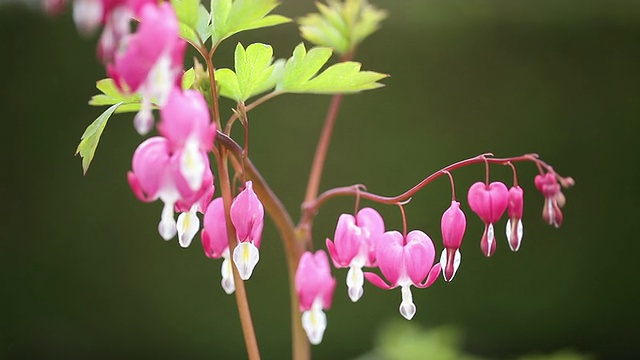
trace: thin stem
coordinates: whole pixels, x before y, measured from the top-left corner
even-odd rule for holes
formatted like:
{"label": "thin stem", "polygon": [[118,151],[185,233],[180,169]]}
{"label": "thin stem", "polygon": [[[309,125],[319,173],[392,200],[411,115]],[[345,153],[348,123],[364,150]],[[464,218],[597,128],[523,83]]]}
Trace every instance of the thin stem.
{"label": "thin stem", "polygon": [[454,180],[452,175],[449,171],[445,170],[443,172],[449,176],[452,194],[452,201],[456,201],[455,189],[455,185]]}
{"label": "thin stem", "polygon": [[513,186],[516,187],[518,186],[517,172],[515,166],[510,162],[507,164],[512,168],[513,176]]}
{"label": "thin stem", "polygon": [[[533,162],[546,169],[552,169],[552,167],[538,158],[537,154],[527,154],[516,157],[504,158],[490,158],[491,154],[487,153],[460,161],[445,167],[430,175],[407,191],[397,196],[382,196],[364,191],[357,190],[357,185],[353,186],[339,187],[326,191],[310,202],[303,204],[303,216],[298,227],[309,227],[313,216],[324,202],[332,198],[342,196],[355,196],[357,192],[361,198],[384,204],[393,205],[411,198],[411,197],[425,186],[446,173],[469,165],[481,163],[505,165],[509,162],[523,162],[528,161]],[[568,177],[566,178],[557,175],[561,183],[565,183],[569,186],[573,184],[573,179]]]}
{"label": "thin stem", "polygon": [[[249,360],[260,360],[260,354],[253,325],[244,282],[240,277],[236,267],[232,265],[235,287],[235,296],[242,328],[246,348]],[[221,149],[218,156],[216,158],[218,167],[221,192],[222,193],[230,252],[237,246],[237,240],[233,225],[230,216],[230,209],[232,201],[232,195],[227,160],[226,149]]]}
{"label": "thin stem", "polygon": [[[212,58],[211,56],[204,56],[205,62],[207,66],[207,70],[209,77],[211,92],[211,99],[213,118],[216,124],[218,129],[222,129],[220,119],[217,84],[215,78],[215,69],[213,65]],[[202,44],[203,49],[201,50],[201,54],[209,54],[208,53]]]}
{"label": "thin stem", "polygon": [[[343,94],[335,94],[332,98],[325,120],[324,124],[316,149],[310,172],[309,179],[307,184],[306,193],[304,201],[305,203],[310,201],[317,197],[325,161],[334,127],[343,97]],[[354,52],[346,53],[342,58],[341,61],[348,61],[352,59]]]}
{"label": "thin stem", "polygon": [[490,170],[489,163],[490,162],[486,161],[486,157],[484,158],[485,164],[485,184],[488,188],[490,180],[489,171]]}
{"label": "thin stem", "polygon": [[295,288],[295,272],[302,253],[306,250],[304,237],[301,232],[295,232],[294,224],[290,216],[279,199],[271,189],[249,158],[245,159],[243,165],[239,161],[243,156],[243,150],[235,141],[225,134],[218,130],[217,137],[217,142],[233,155],[232,163],[237,171],[242,171],[243,166],[247,178],[253,181],[254,189],[277,228],[284,245],[289,275],[292,337],[292,358],[296,360],[305,360],[311,358],[310,345],[301,323],[299,308],[299,302]]}
{"label": "thin stem", "polygon": [[[251,110],[265,102],[270,99],[271,99],[283,93],[276,91],[267,94],[259,98],[250,104],[245,106],[245,111],[247,112]],[[239,115],[234,112],[227,121],[225,128],[225,133],[229,136],[231,132],[231,128],[235,121],[239,119]]]}
{"label": "thin stem", "polygon": [[403,228],[403,238],[406,242],[407,230],[407,226],[406,215],[403,204],[399,202],[397,204],[400,209],[402,218]]}

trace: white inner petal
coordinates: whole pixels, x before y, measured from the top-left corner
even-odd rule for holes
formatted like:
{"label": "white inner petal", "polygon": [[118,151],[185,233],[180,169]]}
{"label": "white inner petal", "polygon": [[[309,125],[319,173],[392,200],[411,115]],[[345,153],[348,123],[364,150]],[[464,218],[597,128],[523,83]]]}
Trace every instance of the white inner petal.
{"label": "white inner petal", "polygon": [[322,340],[325,330],[327,326],[327,321],[326,314],[323,312],[319,302],[316,300],[313,305],[311,309],[303,312],[302,315],[302,325],[308,337],[311,344],[316,345],[320,344]]}
{"label": "white inner petal", "polygon": [[200,222],[198,217],[194,208],[193,208],[188,212],[184,212],[179,215],[177,222],[177,227],[178,239],[179,243],[183,248],[187,248],[189,246],[200,227]]}
{"label": "white inner petal", "polygon": [[488,249],[491,249],[492,245],[495,240],[494,230],[494,226],[493,224],[489,224],[487,232],[487,237]]}
{"label": "white inner petal", "polygon": [[75,0],[73,4],[73,19],[80,31],[87,35],[96,29],[101,22],[104,10],[102,1],[98,0]]}
{"label": "white inner petal", "polygon": [[196,191],[201,187],[206,165],[201,152],[199,150],[199,145],[197,140],[193,139],[189,139],[184,146],[180,161],[180,171],[187,182],[191,190]]}
{"label": "white inner petal", "polygon": [[521,243],[523,236],[523,224],[521,219],[519,219],[517,226],[517,231],[518,242]]}
{"label": "white inner petal", "polygon": [[171,58],[168,53],[163,53],[158,59],[150,71],[145,80],[145,93],[143,96],[147,95],[153,99],[161,108],[166,102],[169,94],[173,87],[175,81],[171,67]]}
{"label": "white inner petal", "polygon": [[164,204],[161,216],[161,220],[158,226],[159,233],[163,239],[167,241],[171,239],[175,236],[177,231],[176,227],[176,223],[174,217],[173,206],[174,208],[174,202],[168,201],[164,203]]}
{"label": "white inner petal", "polygon": [[356,266],[352,266],[348,271],[346,280],[346,284],[348,288],[348,295],[352,302],[356,302],[362,297],[363,293],[364,279],[364,275],[361,267]]}
{"label": "white inner petal", "polygon": [[233,260],[238,270],[240,276],[242,280],[248,280],[251,276],[254,269],[259,260],[259,251],[257,247],[250,242],[242,242],[237,245],[233,252]]}
{"label": "white inner petal", "polygon": [[221,270],[221,277],[222,275],[221,285],[224,291],[228,294],[232,294],[235,290],[235,285],[232,271],[231,262],[228,257],[229,257],[228,250],[227,250],[222,263]]}
{"label": "white inner petal", "polygon": [[399,310],[402,316],[408,320],[411,320],[414,316],[416,312],[416,307],[412,299],[412,294],[410,289],[410,285],[402,285],[401,289],[402,297],[402,301],[400,305]]}
{"label": "white inner petal", "polygon": [[154,120],[152,112],[152,105],[149,99],[143,96],[140,109],[134,118],[134,127],[139,134],[144,136],[150,132],[154,124]]}

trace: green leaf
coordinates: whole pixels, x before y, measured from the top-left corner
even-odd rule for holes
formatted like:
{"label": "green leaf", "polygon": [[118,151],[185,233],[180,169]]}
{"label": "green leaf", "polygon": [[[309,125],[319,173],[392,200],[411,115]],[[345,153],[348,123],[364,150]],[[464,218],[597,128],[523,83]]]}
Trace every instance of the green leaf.
{"label": "green leaf", "polygon": [[345,54],[351,52],[360,43],[379,28],[381,21],[385,19],[387,15],[386,11],[378,9],[371,5],[365,0],[348,0],[342,1],[328,0],[328,5],[317,3],[319,13],[312,13],[298,19],[302,37],[316,45],[331,47],[339,54]]}
{"label": "green leaf", "polygon": [[198,44],[201,38],[204,43],[211,35],[210,25],[211,21],[211,16],[204,6],[200,4],[200,0],[170,0],[176,12],[179,23],[180,33],[180,37],[193,43]]}
{"label": "green leaf", "polygon": [[96,88],[102,92],[103,94],[95,95],[89,100],[89,105],[96,106],[111,105],[122,102],[128,104],[137,103],[141,103],[141,96],[137,94],[126,94],[127,90],[126,88],[124,93],[118,88],[113,79],[109,78],[96,81]]}
{"label": "green leaf", "polygon": [[198,11],[200,3],[200,0],[171,0],[171,3],[176,13],[179,22],[183,24],[192,29],[196,29],[199,20],[198,15]]}
{"label": "green leaf", "polygon": [[275,0],[211,0],[211,11],[212,15],[211,28],[212,40],[213,46],[217,46],[221,41],[239,32],[249,30],[273,26],[289,22],[292,20],[280,15],[268,15],[272,10],[280,4]]}
{"label": "green leaf", "polygon": [[87,127],[81,138],[81,140],[76,150],[76,155],[79,154],[82,158],[82,165],[84,175],[88,170],[89,166],[93,158],[101,136],[103,132],[107,122],[111,116],[123,103],[121,102],[113,105],[105,111],[92,123]]}
{"label": "green leaf", "polygon": [[384,86],[377,82],[389,75],[370,71],[360,71],[362,64],[355,62],[344,62],[333,65],[318,74],[323,65],[327,62],[331,55],[331,48],[315,48],[307,52],[303,44],[299,44],[295,49],[292,57],[287,61],[282,78],[276,87],[277,91],[293,93],[308,93],[325,94],[352,93]]}
{"label": "green leaf", "polygon": [[183,90],[186,90],[192,87],[195,81],[195,72],[194,68],[191,68],[187,70],[183,73],[181,85]]}
{"label": "green leaf", "polygon": [[220,69],[216,71],[216,79],[220,87],[220,94],[239,102],[243,102],[253,96],[266,91],[274,87],[279,79],[278,75],[281,71],[276,72],[274,77],[274,69],[282,67],[282,61],[272,65],[273,48],[267,44],[255,43],[250,45],[245,49],[240,43],[236,46],[235,55],[235,72],[229,69]]}

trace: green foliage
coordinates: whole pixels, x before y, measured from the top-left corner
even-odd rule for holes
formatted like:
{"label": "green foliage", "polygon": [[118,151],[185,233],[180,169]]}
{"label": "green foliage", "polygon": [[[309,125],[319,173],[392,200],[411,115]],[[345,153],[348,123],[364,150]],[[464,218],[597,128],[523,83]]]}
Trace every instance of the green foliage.
{"label": "green foliage", "polygon": [[204,44],[211,35],[211,15],[207,10],[200,2],[200,0],[171,0],[171,3],[175,10],[179,22],[180,30],[180,37],[194,44],[199,44],[201,39]]}
{"label": "green foliage", "polygon": [[212,41],[214,48],[223,40],[238,32],[284,24],[292,20],[280,15],[268,15],[272,10],[278,6],[278,2],[274,0],[211,0],[211,10],[212,16],[210,30],[212,37]]}
{"label": "green foliage", "polygon": [[118,88],[113,79],[109,78],[105,78],[96,82],[96,88],[102,92],[102,94],[95,95],[89,100],[89,105],[96,106],[114,105],[119,103],[123,106],[119,106],[116,111],[117,113],[130,112],[137,112],[140,108],[141,100],[141,96],[137,94],[128,94],[129,90],[122,91]]}
{"label": "green foliage", "polygon": [[[117,108],[116,113],[132,112],[136,112],[140,110],[142,98],[138,93],[130,93],[125,84],[124,89],[120,90],[113,79],[109,78],[105,78],[96,82],[96,88],[103,93],[95,95],[89,100],[89,105],[96,106],[103,106],[121,103],[123,104]],[[195,80],[195,73],[193,68],[190,68],[183,74],[181,86],[185,89],[191,88]]]}
{"label": "green foliage", "polygon": [[331,47],[340,54],[345,54],[350,52],[360,43],[379,28],[381,21],[385,19],[387,15],[386,11],[375,8],[365,0],[348,0],[344,1],[328,0],[328,5],[317,3],[319,13],[308,14],[298,20],[302,37],[317,45]]}
{"label": "green foliage", "polygon": [[[414,323],[403,321],[393,321],[383,326],[379,334],[375,350],[357,358],[357,360],[402,360],[425,359],[452,360],[480,360],[484,358],[467,353],[463,350],[464,334],[459,328],[451,326],[441,326],[427,330]],[[519,360],[592,360],[590,356],[567,350],[563,350],[552,354],[526,356],[517,358]]]}
{"label": "green foliage", "polygon": [[125,103],[120,102],[113,105],[106,110],[92,123],[87,127],[81,138],[81,140],[76,150],[76,155],[79,154],[82,158],[82,165],[84,175],[88,170],[89,166],[93,158],[101,136],[103,132],[107,122],[116,109]]}
{"label": "green foliage", "polygon": [[287,60],[282,77],[275,90],[284,92],[299,93],[333,94],[340,93],[351,93],[376,88],[384,86],[377,82],[389,75],[368,71],[360,71],[361,64],[356,62],[344,62],[333,65],[318,74],[320,70],[331,57],[332,52],[331,48],[317,47],[307,52],[302,42],[294,49],[293,56]]}
{"label": "green foliage", "polygon": [[235,71],[225,68],[216,70],[216,80],[220,87],[219,94],[239,102],[243,102],[253,96],[266,91],[275,87],[277,81],[283,64],[282,62],[273,63],[273,50],[271,46],[265,44],[257,43],[249,45],[246,49],[240,43],[236,46],[235,53]]}

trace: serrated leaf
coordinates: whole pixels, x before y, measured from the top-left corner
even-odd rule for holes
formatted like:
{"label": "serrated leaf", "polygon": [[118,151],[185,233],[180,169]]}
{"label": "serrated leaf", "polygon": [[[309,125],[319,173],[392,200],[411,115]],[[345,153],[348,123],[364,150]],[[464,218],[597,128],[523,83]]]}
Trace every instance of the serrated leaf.
{"label": "serrated leaf", "polygon": [[134,94],[126,94],[120,91],[113,79],[109,78],[96,81],[96,88],[102,92],[102,94],[95,95],[89,100],[89,105],[96,106],[112,105],[121,102],[131,104],[140,103],[141,99],[140,95]]}
{"label": "serrated leaf", "polygon": [[105,111],[94,121],[87,127],[81,138],[81,140],[76,150],[76,155],[79,154],[82,158],[82,165],[84,175],[88,170],[89,166],[95,154],[96,149],[107,122],[111,116],[123,103],[121,102],[113,105]]}
{"label": "serrated leaf", "polygon": [[[243,102],[251,97],[268,90],[274,87],[279,78],[273,76],[276,68],[276,64],[272,64],[273,49],[269,45],[258,43],[251,44],[245,49],[240,43],[236,46],[235,55],[235,72],[229,69],[220,69],[216,71],[216,79],[220,87],[220,95],[228,97],[238,102]],[[282,62],[278,62],[278,66],[282,67]],[[282,73],[279,70],[276,75]]]}
{"label": "serrated leaf", "polygon": [[328,5],[317,3],[319,13],[312,13],[298,19],[302,37],[316,45],[332,47],[338,54],[345,54],[350,52],[367,37],[378,29],[382,20],[387,16],[386,11],[375,8],[364,0],[347,0],[343,1],[328,0]]}
{"label": "serrated leaf", "polygon": [[202,42],[206,42],[211,35],[210,29],[211,17],[209,13],[204,6],[200,4],[200,0],[170,0],[176,12],[179,23],[180,37],[186,40],[196,44],[202,39]]}
{"label": "serrated leaf", "polygon": [[328,61],[332,54],[332,49],[319,47],[310,50],[308,53],[303,43],[300,43],[294,50],[293,55],[286,63],[282,80],[278,85],[279,90],[289,91],[289,89],[293,89],[306,82],[319,72],[323,65]]}
{"label": "serrated leaf", "polygon": [[211,0],[211,7],[212,18],[211,27],[212,43],[215,48],[221,41],[239,32],[278,25],[292,20],[280,15],[268,15],[272,10],[280,4],[275,0]]}
{"label": "serrated leaf", "polygon": [[306,93],[329,94],[357,92],[384,86],[378,82],[389,75],[369,71],[360,71],[362,64],[355,62],[343,62],[331,66],[319,74],[318,72],[331,56],[331,48],[313,48],[308,53],[302,43],[295,48],[293,56],[286,63],[282,79],[276,88],[278,91],[294,93]]}

